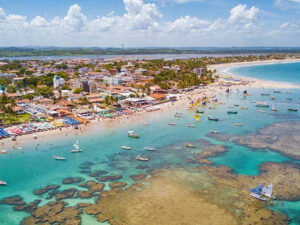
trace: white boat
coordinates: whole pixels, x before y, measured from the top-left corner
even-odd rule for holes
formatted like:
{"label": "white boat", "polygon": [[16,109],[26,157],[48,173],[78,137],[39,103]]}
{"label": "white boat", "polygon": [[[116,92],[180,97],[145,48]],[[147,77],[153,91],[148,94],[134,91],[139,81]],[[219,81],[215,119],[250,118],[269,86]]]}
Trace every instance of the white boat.
{"label": "white boat", "polygon": [[19,147],[16,148],[16,150],[23,150],[23,148],[19,146]]}
{"label": "white boat", "polygon": [[128,146],[121,146],[122,149],[127,150],[131,150],[132,148]]}
{"label": "white boat", "polygon": [[3,154],[7,154],[9,152],[6,150],[1,150],[0,153]]}
{"label": "white boat", "polygon": [[219,132],[216,130],[211,129],[210,132],[216,134]]}
{"label": "white boat", "polygon": [[275,199],[275,196],[273,194],[273,184],[271,183],[272,184],[267,185],[269,186],[263,187],[262,194],[263,195],[269,198],[274,199]]}
{"label": "white boat", "polygon": [[271,111],[277,112],[278,110],[278,108],[277,110],[273,104]]}
{"label": "white boat", "polygon": [[0,185],[5,185],[8,184],[4,181],[0,180]]}
{"label": "white boat", "polygon": [[134,132],[135,131],[130,130],[129,132],[128,130],[128,136],[134,138],[139,138],[139,135]]}
{"label": "white boat", "polygon": [[279,90],[274,90],[273,93],[281,93],[281,91]]}
{"label": "white boat", "polygon": [[260,110],[257,112],[264,113],[266,112],[264,110]]}
{"label": "white boat", "polygon": [[255,193],[250,193],[250,197],[251,196],[262,201],[266,201],[267,199],[263,197],[262,196]]}
{"label": "white boat", "polygon": [[137,161],[148,161],[148,158],[140,156],[139,154],[136,158]]}
{"label": "white boat", "polygon": [[175,123],[168,123],[168,125],[175,126],[177,124]]}
{"label": "white boat", "polygon": [[67,159],[65,157],[55,156],[54,157],[55,160],[59,160],[63,161]]}
{"label": "white boat", "polygon": [[194,125],[190,124],[186,126],[194,128],[196,126]]}
{"label": "white boat", "polygon": [[148,126],[149,124],[150,123],[145,123],[147,122],[143,123],[144,126]]}
{"label": "white boat", "polygon": [[74,145],[73,145],[75,149],[71,150],[71,153],[78,153],[83,151],[79,148],[79,144],[78,139]]}
{"label": "white boat", "polygon": [[150,151],[156,151],[156,149],[152,147],[148,146],[144,147],[145,150]]}

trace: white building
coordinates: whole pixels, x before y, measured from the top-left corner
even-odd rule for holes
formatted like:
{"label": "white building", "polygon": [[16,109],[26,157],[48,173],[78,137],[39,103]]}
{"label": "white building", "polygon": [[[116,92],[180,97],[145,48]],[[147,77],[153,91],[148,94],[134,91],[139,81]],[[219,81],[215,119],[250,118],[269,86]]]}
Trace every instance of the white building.
{"label": "white building", "polygon": [[60,76],[54,76],[53,81],[53,85],[56,90],[58,87],[65,85],[64,84],[64,79],[59,77]]}
{"label": "white building", "polygon": [[120,77],[117,76],[113,77],[104,77],[104,83],[110,85],[108,86],[118,85],[122,83],[123,81],[124,80]]}

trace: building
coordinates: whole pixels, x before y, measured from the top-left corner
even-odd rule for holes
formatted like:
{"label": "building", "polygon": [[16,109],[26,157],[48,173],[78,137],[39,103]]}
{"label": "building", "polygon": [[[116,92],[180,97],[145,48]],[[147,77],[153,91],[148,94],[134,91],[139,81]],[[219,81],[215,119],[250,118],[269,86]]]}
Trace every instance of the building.
{"label": "building", "polygon": [[193,72],[199,76],[200,76],[205,72],[205,68],[201,67],[199,68],[195,68],[194,67]]}
{"label": "building", "polygon": [[55,89],[56,89],[64,85],[64,79],[59,77],[60,76],[56,76],[56,74],[53,79],[53,85]]}
{"label": "building", "polygon": [[121,77],[115,76],[113,77],[104,77],[104,83],[110,86],[118,85],[123,83],[123,79]]}

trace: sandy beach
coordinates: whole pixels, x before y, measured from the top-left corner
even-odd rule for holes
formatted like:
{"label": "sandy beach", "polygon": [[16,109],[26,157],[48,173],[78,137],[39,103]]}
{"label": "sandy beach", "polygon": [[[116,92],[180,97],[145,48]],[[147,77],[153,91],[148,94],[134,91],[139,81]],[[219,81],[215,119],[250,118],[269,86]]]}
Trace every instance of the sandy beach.
{"label": "sandy beach", "polygon": [[[220,85],[222,81],[218,81],[212,85],[200,88],[190,92],[179,95],[177,101],[173,103],[170,102],[159,105],[160,110],[151,112],[147,112],[144,110],[140,112],[137,112],[132,115],[128,116],[123,115],[112,119],[104,119],[100,118],[93,121],[86,125],[80,125],[80,129],[76,130],[73,128],[65,128],[41,132],[17,137],[17,141],[13,142],[10,138],[0,140],[0,145],[2,149],[10,150],[14,146],[22,146],[28,142],[36,142],[37,144],[41,142],[53,142],[57,137],[68,136],[76,136],[81,133],[97,131],[98,132],[116,128],[120,126],[130,126],[130,124],[142,124],[146,122],[151,124],[151,122],[171,113],[179,112],[187,108],[191,100],[205,95],[209,97],[218,94],[223,94],[225,89],[225,88]],[[234,90],[240,88],[246,89],[256,88],[269,88],[288,89],[299,88],[298,85],[286,83],[269,81],[249,78],[242,78],[225,72],[230,68],[238,66],[263,64],[280,63],[295,62],[300,60],[294,60],[277,60],[261,61],[237,63],[211,65],[207,66],[210,71],[216,69],[217,73],[220,77],[226,77],[237,78],[241,81],[238,83],[234,82],[230,89]],[[37,139],[32,138],[35,135]]]}

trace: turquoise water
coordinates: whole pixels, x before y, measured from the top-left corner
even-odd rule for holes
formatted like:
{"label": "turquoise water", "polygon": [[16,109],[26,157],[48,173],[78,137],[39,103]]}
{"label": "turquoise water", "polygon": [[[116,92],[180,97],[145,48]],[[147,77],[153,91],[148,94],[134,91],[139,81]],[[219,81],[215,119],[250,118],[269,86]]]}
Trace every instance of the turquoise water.
{"label": "turquoise water", "polygon": [[[226,95],[220,96],[220,102],[226,102],[226,105],[218,105],[213,111],[207,108],[204,114],[200,116],[200,122],[196,122],[194,118],[195,113],[182,108],[183,118],[174,118],[175,112],[166,113],[157,121],[150,119],[142,122],[151,122],[147,127],[133,121],[131,126],[125,126],[122,122],[118,128],[109,128],[102,125],[84,134],[51,137],[45,142],[36,139],[24,147],[24,153],[17,151],[4,155],[0,155],[0,179],[8,182],[8,186],[0,187],[0,199],[14,195],[21,195],[27,203],[40,198],[33,194],[33,190],[52,184],[61,184],[60,191],[72,187],[79,189],[77,185],[62,185],[62,180],[68,177],[80,177],[87,181],[92,179],[87,172],[94,172],[98,170],[108,171],[109,175],[122,174],[122,180],[129,185],[133,182],[129,176],[133,174],[146,173],[151,169],[189,167],[194,167],[198,165],[187,161],[196,153],[201,152],[201,149],[188,149],[184,148],[185,143],[202,139],[208,140],[214,144],[223,144],[229,149],[226,153],[210,159],[218,165],[227,165],[239,174],[255,175],[259,174],[259,164],[269,161],[278,162],[293,161],[278,153],[267,150],[255,150],[242,146],[237,145],[231,142],[222,142],[206,137],[211,128],[227,134],[239,134],[256,133],[258,128],[262,128],[274,122],[290,120],[300,120],[300,112],[288,113],[287,109],[292,106],[300,108],[299,96],[300,90],[290,90],[291,94],[287,94],[283,89],[281,94],[273,94],[271,90],[263,90],[276,97],[275,105],[279,112],[274,114],[268,108],[264,114],[258,112],[258,108],[254,106],[254,101],[266,101],[272,104],[269,96],[260,96],[260,90],[250,90],[251,97],[242,97],[241,91]],[[0,205],[0,224],[11,225],[16,225],[29,214],[22,212],[14,212],[11,206]],[[295,215],[300,213],[300,205],[285,201],[280,207],[276,204],[273,209],[287,214],[292,220],[293,225],[300,224]],[[84,152],[80,154],[71,154],[72,144],[78,139]],[[98,224],[95,218],[84,214],[82,215],[83,225]],[[96,199],[74,199],[65,200],[71,205],[75,205],[79,202],[92,202]],[[129,129],[133,129],[142,137],[139,139],[131,139],[126,136]],[[241,104],[236,109],[239,115],[228,115],[226,111],[235,104]],[[139,154],[149,157],[149,162],[136,162],[135,157]],[[68,158],[65,162],[55,161],[52,157],[57,154]],[[144,152],[144,146],[152,146],[157,148],[157,152]],[[208,115],[218,117],[221,121],[215,122],[206,120]],[[130,151],[126,151],[119,148],[124,144],[134,148]],[[54,199],[46,200],[43,195],[40,206]],[[244,123],[244,127],[235,127],[233,123]],[[240,110],[240,106],[247,106],[250,110]],[[175,122],[178,126],[168,126],[168,122]],[[196,128],[189,128],[186,124],[194,124]],[[92,165],[86,169],[85,165]],[[144,165],[148,168],[138,167]],[[287,101],[286,98],[293,98]]]}
{"label": "turquoise water", "polygon": [[270,64],[262,65],[246,66],[234,67],[228,70],[228,72],[242,76],[256,78],[265,80],[269,80],[282,82],[295,83],[300,83],[300,62],[296,62],[298,63],[290,63]]}

